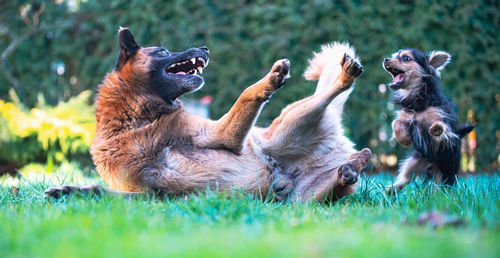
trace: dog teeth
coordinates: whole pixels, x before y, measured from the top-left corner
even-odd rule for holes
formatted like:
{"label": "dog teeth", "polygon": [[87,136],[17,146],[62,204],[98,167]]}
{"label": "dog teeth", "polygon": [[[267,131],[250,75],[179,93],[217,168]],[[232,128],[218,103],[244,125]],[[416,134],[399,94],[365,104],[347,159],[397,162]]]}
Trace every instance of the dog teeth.
{"label": "dog teeth", "polygon": [[198,58],[198,62],[199,60],[201,62],[203,67],[205,66],[205,62],[203,58]]}
{"label": "dog teeth", "polygon": [[177,66],[183,66],[188,65],[186,66],[191,67],[195,65],[198,64],[198,66],[192,68],[186,73],[196,75],[201,74],[203,73],[203,69],[206,65],[206,61],[203,58],[199,57],[197,58],[193,58],[175,63],[170,65],[167,69],[169,69],[173,68]]}

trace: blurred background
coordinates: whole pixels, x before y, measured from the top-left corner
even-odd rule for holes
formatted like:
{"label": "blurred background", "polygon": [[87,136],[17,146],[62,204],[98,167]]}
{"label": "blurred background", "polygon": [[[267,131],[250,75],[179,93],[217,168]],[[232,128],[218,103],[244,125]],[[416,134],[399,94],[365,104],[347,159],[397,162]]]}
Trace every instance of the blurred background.
{"label": "blurred background", "polygon": [[357,81],[355,89],[345,108],[344,123],[349,137],[357,144],[357,148],[369,147],[374,152],[373,165],[367,172],[394,171],[407,150],[391,139],[392,131],[390,125],[397,107],[390,103],[390,93],[386,85],[392,78],[381,66],[383,58],[401,48],[412,47],[423,51],[444,50],[452,54],[453,62],[441,73],[445,93],[457,106],[459,120],[477,124],[476,128],[463,142],[462,173],[498,172],[500,156],[500,10],[498,1],[403,1],[381,0],[363,1],[299,0],[257,1],[220,1],[194,0],[162,1],[158,0],[140,1],[116,0],[100,1],[70,0],[34,1],[0,0],[0,174],[22,174],[28,171],[49,172],[61,166],[72,166],[85,173],[92,173],[93,167],[88,150],[94,132],[95,122],[93,105],[96,88],[103,78],[114,66],[119,50],[116,37],[119,26],[129,27],[142,46],[163,46],[172,51],[182,51],[190,47],[206,45],[210,48],[211,61],[204,74],[207,83],[202,90],[185,98],[194,112],[216,119],[226,112],[245,88],[265,75],[276,59],[287,57],[292,63],[291,78],[284,89],[280,90],[265,107],[257,124],[267,126],[286,105],[313,93],[315,84],[301,78],[309,57],[323,44],[333,41],[349,41],[357,50],[365,71]]}

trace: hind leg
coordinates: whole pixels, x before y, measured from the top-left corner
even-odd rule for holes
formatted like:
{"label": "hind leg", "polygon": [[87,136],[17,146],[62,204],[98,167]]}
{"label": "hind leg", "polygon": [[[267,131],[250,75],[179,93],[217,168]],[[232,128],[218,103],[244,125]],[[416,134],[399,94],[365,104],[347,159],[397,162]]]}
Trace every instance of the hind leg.
{"label": "hind leg", "polygon": [[366,165],[369,161],[372,155],[371,151],[367,148],[365,148],[360,151],[353,154],[349,157],[349,160],[338,168],[338,178],[340,186],[351,185],[357,182],[360,172],[364,169]]}
{"label": "hind leg", "polygon": [[[440,176],[435,179],[436,185],[440,185],[453,186],[456,182],[459,169],[460,165],[460,149],[456,150],[454,149],[455,153],[446,153],[449,155],[444,155],[444,157],[440,156],[440,159],[436,170],[440,172]],[[448,151],[453,152],[453,149]]]}
{"label": "hind leg", "polygon": [[307,98],[294,103],[285,109],[279,117],[274,120],[270,127],[266,128],[264,132],[264,137],[270,140],[272,146],[283,145],[288,145],[287,142],[278,142],[284,140],[293,140],[297,142],[302,142],[301,136],[304,132],[318,127],[319,123],[323,117],[325,111],[328,106],[337,96],[351,87],[356,77],[360,75],[363,70],[362,66],[346,54],[341,60],[342,72],[336,80],[331,85],[328,89]]}
{"label": "hind leg", "polygon": [[305,201],[313,199],[318,201],[331,200],[337,200],[343,197],[351,194],[355,192],[357,188],[357,184],[358,176],[362,171],[371,158],[371,151],[366,148],[351,155],[347,162],[336,168],[321,172],[313,172],[301,175],[296,182],[295,190],[296,198],[301,201]]}
{"label": "hind leg", "polygon": [[355,153],[350,157],[348,162],[340,166],[338,170],[338,179],[339,185],[333,188],[333,197],[332,195],[334,201],[354,193],[357,188],[357,183],[359,175],[366,166],[369,161],[371,157],[371,152],[367,147],[359,152]]}
{"label": "hind leg", "polygon": [[400,168],[396,181],[393,185],[386,187],[386,192],[389,194],[393,194],[402,190],[405,186],[409,184],[414,176],[418,173],[422,173],[427,171],[431,165],[431,164],[417,152],[413,152],[409,158],[405,160]]}

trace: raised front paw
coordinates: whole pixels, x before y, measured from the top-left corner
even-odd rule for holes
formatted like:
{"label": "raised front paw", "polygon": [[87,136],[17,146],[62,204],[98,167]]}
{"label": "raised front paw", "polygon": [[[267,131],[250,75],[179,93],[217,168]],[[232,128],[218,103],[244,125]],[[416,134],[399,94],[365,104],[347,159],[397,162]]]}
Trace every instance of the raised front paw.
{"label": "raised front paw", "polygon": [[363,68],[361,64],[345,53],[340,63],[342,67],[342,79],[345,81],[351,81],[351,82],[363,72]]}
{"label": "raised front paw", "polygon": [[408,147],[412,144],[411,136],[409,132],[408,123],[408,121],[400,119],[397,119],[392,122],[393,135],[397,142],[402,145]]}
{"label": "raised front paw", "polygon": [[80,187],[68,185],[64,186],[54,187],[52,187],[48,189],[44,192],[46,200],[52,198],[57,199],[61,198],[66,195],[68,195],[74,192],[79,190]]}
{"label": "raised front paw", "polygon": [[280,88],[284,85],[286,79],[290,77],[290,63],[288,59],[282,59],[277,61],[276,61],[271,70],[268,76],[270,85],[270,89],[268,90],[275,91]]}
{"label": "raised front paw", "polygon": [[437,137],[441,136],[444,130],[444,128],[442,124],[438,122],[435,122],[429,129],[429,134],[433,136]]}

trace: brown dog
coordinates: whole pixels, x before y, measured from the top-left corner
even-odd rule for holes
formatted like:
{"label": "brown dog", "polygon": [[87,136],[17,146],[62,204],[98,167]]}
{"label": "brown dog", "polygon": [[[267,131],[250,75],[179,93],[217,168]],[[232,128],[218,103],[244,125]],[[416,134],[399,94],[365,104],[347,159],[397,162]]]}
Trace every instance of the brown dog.
{"label": "brown dog", "polygon": [[203,119],[185,112],[178,97],[185,93],[194,91],[202,87],[205,81],[198,75],[208,63],[210,53],[206,47],[194,48],[176,54],[160,47],[140,48],[129,30],[121,28],[119,32],[120,55],[115,69],[107,75],[100,87],[96,102],[96,115],[97,123],[96,136],[91,147],[91,153],[98,172],[110,188],[98,186],[66,186],[50,188],[45,192],[48,197],[57,197],[74,191],[133,196],[142,193],[155,193],[175,196],[208,188],[224,191],[234,188],[254,193],[274,193],[279,201],[293,196],[293,201],[320,200],[338,198],[355,191],[357,177],[371,156],[369,149],[356,153],[351,142],[343,135],[340,125],[340,113],[354,79],[363,72],[360,64],[344,53],[354,51],[344,46],[348,50],[334,59],[322,60],[318,56],[311,61],[311,79],[321,79],[316,94],[291,105],[267,128],[253,127],[261,109],[275,91],[282,87],[289,73],[289,62],[285,59],[277,61],[266,76],[243,92],[229,112],[217,121]]}
{"label": "brown dog", "polygon": [[440,72],[450,61],[451,55],[443,51],[433,51],[426,53],[411,48],[407,48],[394,53],[391,58],[386,58],[383,63],[383,67],[392,75],[393,80],[388,87],[395,92],[393,102],[401,107],[392,125],[395,139],[402,145],[409,147],[414,150],[402,164],[396,182],[392,185],[387,187],[387,192],[392,194],[403,189],[406,185],[410,183],[414,175],[426,173],[432,175],[438,185],[454,185],[460,165],[461,149],[461,140],[475,127],[469,124],[460,124],[454,109],[454,105],[443,93],[440,78]]}

